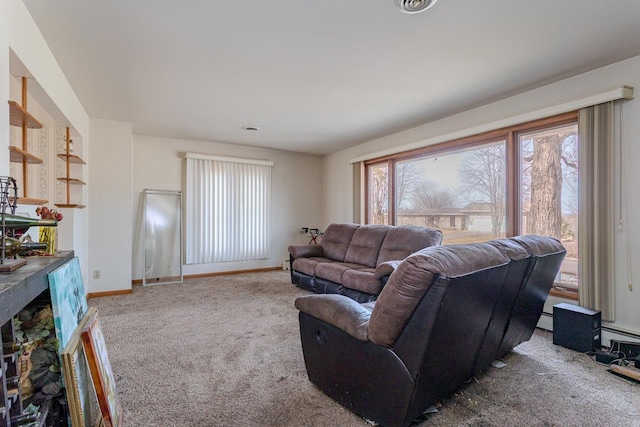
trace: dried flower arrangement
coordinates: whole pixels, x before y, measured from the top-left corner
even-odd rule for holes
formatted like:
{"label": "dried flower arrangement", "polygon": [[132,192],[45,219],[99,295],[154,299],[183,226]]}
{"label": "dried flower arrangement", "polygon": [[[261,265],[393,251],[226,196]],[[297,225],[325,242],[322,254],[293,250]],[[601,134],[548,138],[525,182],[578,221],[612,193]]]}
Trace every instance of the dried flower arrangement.
{"label": "dried flower arrangement", "polygon": [[49,209],[49,208],[45,206],[41,206],[41,207],[36,208],[35,213],[42,219],[57,219],[55,220],[60,221],[63,219],[63,215],[56,210],[54,209]]}

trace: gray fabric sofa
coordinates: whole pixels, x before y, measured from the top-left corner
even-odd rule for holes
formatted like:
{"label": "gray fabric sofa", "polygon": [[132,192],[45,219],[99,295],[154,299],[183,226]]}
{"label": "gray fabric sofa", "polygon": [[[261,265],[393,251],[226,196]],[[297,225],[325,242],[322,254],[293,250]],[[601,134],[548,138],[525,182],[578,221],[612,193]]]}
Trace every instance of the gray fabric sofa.
{"label": "gray fabric sofa", "polygon": [[331,224],[326,229],[319,245],[289,245],[292,283],[302,288],[324,294],[341,294],[359,302],[374,301],[377,297],[390,275],[404,258],[423,248],[440,245],[442,241],[442,234],[440,230],[415,226],[364,225],[355,224]]}

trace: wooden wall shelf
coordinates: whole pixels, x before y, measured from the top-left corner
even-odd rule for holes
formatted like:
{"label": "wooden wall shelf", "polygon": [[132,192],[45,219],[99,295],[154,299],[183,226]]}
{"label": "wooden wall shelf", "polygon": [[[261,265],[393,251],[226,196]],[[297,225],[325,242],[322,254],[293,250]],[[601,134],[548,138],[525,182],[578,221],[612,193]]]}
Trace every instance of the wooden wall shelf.
{"label": "wooden wall shelf", "polygon": [[56,156],[64,161],[75,164],[86,164],[86,163],[83,159],[76,155],[70,154],[60,153]]}
{"label": "wooden wall shelf", "polygon": [[73,185],[86,185],[86,183],[78,179],[74,178],[62,177],[60,177],[56,179],[63,182],[66,182]]}
{"label": "wooden wall shelf", "polygon": [[[17,204],[36,205],[42,206],[47,204],[48,200],[44,199],[40,199],[27,197],[18,197]],[[13,202],[13,198],[12,197],[8,198]]]}
{"label": "wooden wall shelf", "polygon": [[10,107],[10,124],[13,126],[21,127],[24,123],[28,129],[40,129],[44,126],[37,119],[15,101],[8,100]]}
{"label": "wooden wall shelf", "polygon": [[61,208],[84,209],[83,208],[87,207],[85,205],[77,204],[58,204],[58,203],[54,206]]}
{"label": "wooden wall shelf", "polygon": [[14,163],[22,163],[24,162],[30,164],[42,164],[44,160],[18,147],[14,146],[9,146],[10,154],[10,161]]}

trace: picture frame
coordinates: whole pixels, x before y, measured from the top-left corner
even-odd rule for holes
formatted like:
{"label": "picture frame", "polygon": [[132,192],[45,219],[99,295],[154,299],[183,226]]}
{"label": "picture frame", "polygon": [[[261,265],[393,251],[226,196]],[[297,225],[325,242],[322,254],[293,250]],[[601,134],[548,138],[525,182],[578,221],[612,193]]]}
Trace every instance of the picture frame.
{"label": "picture frame", "polygon": [[72,427],[91,427],[101,425],[101,415],[99,412],[97,403],[86,356],[80,334],[81,330],[92,315],[98,311],[95,307],[90,307],[71,337],[60,355],[62,371],[65,385],[70,418]]}
{"label": "picture frame", "polygon": [[115,379],[109,360],[105,340],[101,328],[97,310],[87,317],[87,320],[81,329],[80,334],[92,381],[102,416],[102,419],[105,427],[119,427],[123,426],[123,412],[118,398]]}
{"label": "picture frame", "polygon": [[58,340],[58,352],[61,353],[66,346],[70,338],[84,316],[88,309],[87,300],[80,269],[79,259],[75,257],[48,274],[49,286],[56,336]]}

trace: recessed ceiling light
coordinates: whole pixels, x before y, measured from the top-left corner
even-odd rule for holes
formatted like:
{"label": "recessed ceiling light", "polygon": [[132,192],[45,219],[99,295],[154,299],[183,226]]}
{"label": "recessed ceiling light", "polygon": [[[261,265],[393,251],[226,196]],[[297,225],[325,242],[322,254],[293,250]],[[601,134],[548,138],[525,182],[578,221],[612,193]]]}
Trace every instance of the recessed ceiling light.
{"label": "recessed ceiling light", "polygon": [[428,9],[434,5],[437,0],[396,0],[396,6],[400,11],[408,14],[412,14],[421,12]]}
{"label": "recessed ceiling light", "polygon": [[251,126],[243,126],[243,129],[247,131],[259,131],[260,129],[259,127]]}

